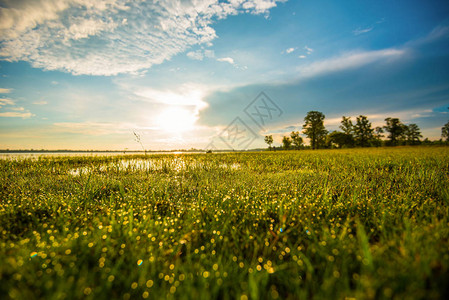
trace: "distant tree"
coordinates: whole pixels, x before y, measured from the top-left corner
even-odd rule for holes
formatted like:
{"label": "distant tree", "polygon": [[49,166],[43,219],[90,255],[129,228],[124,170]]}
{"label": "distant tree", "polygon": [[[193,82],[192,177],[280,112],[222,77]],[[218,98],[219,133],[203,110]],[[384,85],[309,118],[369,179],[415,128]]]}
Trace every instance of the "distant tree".
{"label": "distant tree", "polygon": [[360,115],[357,119],[356,123],[353,130],[354,134],[354,139],[357,145],[362,147],[366,147],[370,145],[370,141],[372,140],[373,136],[373,131],[375,131],[371,128],[371,124],[366,116]]}
{"label": "distant tree", "polygon": [[353,131],[354,127],[352,123],[351,117],[347,117],[343,116],[342,117],[341,125],[339,127],[343,132],[343,133],[351,135],[353,134]]}
{"label": "distant tree", "polygon": [[295,149],[299,150],[301,147],[303,143],[303,140],[298,131],[292,131],[290,135],[292,142],[293,145]]}
{"label": "distant tree", "polygon": [[326,136],[328,132],[325,128],[323,122],[326,116],[322,113],[317,111],[309,111],[304,119],[305,123],[303,126],[303,131],[310,140],[311,145],[312,149],[317,149],[324,146],[326,140]]}
{"label": "distant tree", "polygon": [[264,142],[268,144],[268,147],[271,151],[271,146],[273,142],[273,138],[272,135],[267,135],[269,136],[265,136],[264,140],[266,141]]}
{"label": "distant tree", "polygon": [[380,138],[384,137],[383,132],[384,134],[383,128],[378,126],[374,129],[374,133],[372,137],[371,144],[376,147],[378,147],[382,145],[382,139]]}
{"label": "distant tree", "polygon": [[343,132],[343,133],[347,135],[345,137],[341,136],[339,137],[342,138],[345,142],[345,144],[341,146],[349,147],[353,147],[355,143],[354,138],[354,126],[352,122],[351,117],[342,116],[341,124],[339,127]]}
{"label": "distant tree", "polygon": [[288,136],[284,136],[282,141],[283,147],[285,150],[289,150],[291,146],[292,142],[292,141]]}
{"label": "distant tree", "polygon": [[405,130],[405,128],[398,118],[390,118],[390,117],[385,119],[386,123],[385,127],[384,128],[389,134],[388,136],[389,142],[388,144],[392,146],[398,145],[402,138]]}
{"label": "distant tree", "polygon": [[446,140],[446,142],[449,142],[449,120],[442,128],[442,135],[441,133],[442,138]]}
{"label": "distant tree", "polygon": [[345,146],[351,146],[354,144],[354,140],[352,136],[352,135],[342,132],[336,131],[332,131],[328,136],[328,140],[332,147],[332,144],[336,144],[338,148],[341,148]]}
{"label": "distant tree", "polygon": [[404,134],[406,138],[406,141],[408,145],[416,145],[421,143],[420,138],[422,138],[422,136],[419,127],[415,124],[410,124],[407,126],[406,124],[404,128],[405,129]]}

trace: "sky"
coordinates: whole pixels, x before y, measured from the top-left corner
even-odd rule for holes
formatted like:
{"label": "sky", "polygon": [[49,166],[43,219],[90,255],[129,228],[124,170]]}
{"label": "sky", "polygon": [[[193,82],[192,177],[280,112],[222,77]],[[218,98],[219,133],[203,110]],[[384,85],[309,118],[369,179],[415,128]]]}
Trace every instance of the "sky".
{"label": "sky", "polygon": [[0,149],[17,149],[128,150],[144,148],[148,150],[197,149],[242,149],[264,147],[264,135],[273,135],[276,146],[281,143],[282,136],[301,129],[308,111],[317,110],[326,114],[325,125],[329,131],[337,130],[342,116],[367,115],[373,126],[382,126],[386,117],[396,117],[406,124],[417,123],[424,137],[439,140],[442,127],[449,119],[449,1],[408,1],[244,0],[161,0],[157,1],[99,0],[0,0]]}

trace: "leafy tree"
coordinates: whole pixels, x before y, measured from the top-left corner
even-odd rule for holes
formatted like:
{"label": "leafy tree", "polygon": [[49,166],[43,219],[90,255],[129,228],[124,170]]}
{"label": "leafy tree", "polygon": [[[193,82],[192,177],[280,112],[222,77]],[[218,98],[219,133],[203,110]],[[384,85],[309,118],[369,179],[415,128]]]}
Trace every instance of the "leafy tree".
{"label": "leafy tree", "polygon": [[264,140],[266,141],[264,142],[268,144],[268,147],[271,151],[271,146],[273,142],[273,138],[272,135],[267,135],[269,136],[265,136]]}
{"label": "leafy tree", "polygon": [[371,123],[366,116],[360,115],[357,119],[356,123],[353,130],[354,134],[354,138],[357,145],[362,147],[366,147],[370,145],[370,141],[372,140],[373,136],[373,131],[374,131],[371,127]]}
{"label": "leafy tree", "polygon": [[422,143],[426,145],[431,145],[432,144],[432,140],[431,142],[428,138],[425,138]]}
{"label": "leafy tree", "polygon": [[326,136],[328,132],[325,128],[323,122],[326,116],[322,113],[317,111],[309,111],[304,119],[305,123],[303,126],[303,131],[310,140],[312,149],[317,149],[324,146],[325,142]]}
{"label": "leafy tree", "polygon": [[410,124],[407,126],[405,126],[405,131],[404,133],[406,138],[407,144],[412,145],[416,145],[421,143],[420,138],[422,138],[422,136],[419,127],[415,124]]}
{"label": "leafy tree", "polygon": [[382,145],[382,140],[381,138],[385,136],[383,134],[384,132],[382,127],[377,127],[374,129],[374,133],[372,137],[371,144],[374,146],[378,147]]}
{"label": "leafy tree", "polygon": [[339,127],[345,134],[352,135],[354,127],[352,123],[351,117],[347,117],[343,116],[342,117],[341,125]]}
{"label": "leafy tree", "polygon": [[292,141],[288,136],[284,136],[282,141],[283,147],[285,150],[289,150],[292,143]]}
{"label": "leafy tree", "polygon": [[299,150],[303,143],[303,140],[298,131],[292,131],[290,135],[292,142],[293,146],[294,144],[295,149],[297,149]]}
{"label": "leafy tree", "polygon": [[341,146],[352,147],[353,147],[355,142],[354,141],[354,126],[352,122],[351,117],[342,116],[341,125],[338,127],[344,132],[345,136],[340,135],[339,137],[337,134],[337,138],[339,138],[341,142],[345,141],[345,144]]}
{"label": "leafy tree", "polygon": [[354,143],[353,135],[349,134],[343,132],[335,131],[333,132],[331,132],[328,136],[328,140],[330,143],[331,144],[335,144],[339,147],[337,148],[341,148],[345,146],[352,146]]}
{"label": "leafy tree", "polygon": [[386,123],[384,127],[384,129],[389,133],[388,137],[389,141],[389,145],[395,146],[396,145],[400,142],[403,136],[405,128],[398,118],[390,118],[390,117],[385,119]]}
{"label": "leafy tree", "polygon": [[446,140],[446,142],[449,142],[449,120],[442,128],[442,138]]}

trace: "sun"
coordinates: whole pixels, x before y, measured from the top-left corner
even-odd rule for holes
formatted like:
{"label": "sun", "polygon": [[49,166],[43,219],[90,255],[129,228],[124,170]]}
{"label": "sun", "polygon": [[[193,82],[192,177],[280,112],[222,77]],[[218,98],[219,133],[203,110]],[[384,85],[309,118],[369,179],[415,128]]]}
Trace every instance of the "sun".
{"label": "sun", "polygon": [[192,130],[194,126],[197,119],[196,113],[190,110],[178,106],[174,106],[166,109],[159,115],[158,120],[158,127],[167,132],[184,132]]}

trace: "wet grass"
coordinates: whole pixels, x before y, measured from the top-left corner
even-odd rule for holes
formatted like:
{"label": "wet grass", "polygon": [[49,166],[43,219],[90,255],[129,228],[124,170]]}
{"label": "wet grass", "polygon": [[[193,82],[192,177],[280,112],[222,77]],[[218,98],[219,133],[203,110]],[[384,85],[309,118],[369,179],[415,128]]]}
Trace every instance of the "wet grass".
{"label": "wet grass", "polygon": [[0,295],[7,298],[48,299],[78,298],[103,299],[175,298],[180,299],[345,299],[448,299],[449,280],[449,147],[405,148],[246,153],[97,157],[61,157],[0,161]]}

